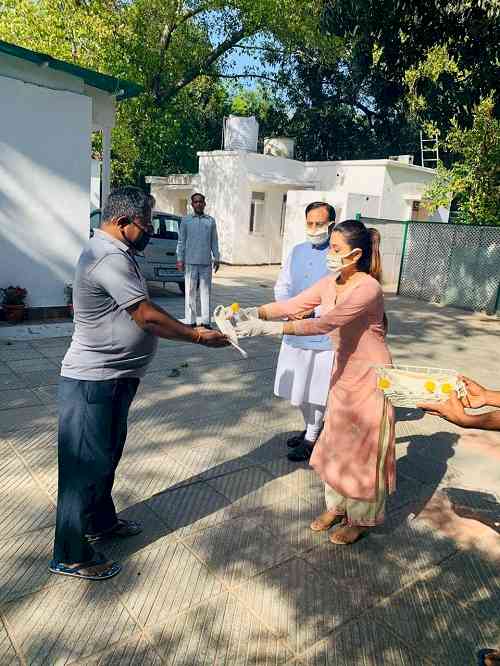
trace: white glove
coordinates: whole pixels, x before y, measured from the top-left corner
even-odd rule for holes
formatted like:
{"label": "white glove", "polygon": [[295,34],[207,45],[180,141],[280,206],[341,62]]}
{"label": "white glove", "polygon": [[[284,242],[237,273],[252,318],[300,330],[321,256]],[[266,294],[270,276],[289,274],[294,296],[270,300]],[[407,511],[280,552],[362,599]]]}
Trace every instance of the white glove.
{"label": "white glove", "polygon": [[247,321],[240,321],[236,327],[236,332],[239,337],[270,336],[282,336],[283,334],[284,322],[276,321],[266,321],[258,319],[250,319]]}
{"label": "white glove", "polygon": [[251,307],[247,308],[241,308],[239,312],[239,318],[240,322],[246,322],[252,320],[259,319],[258,308],[256,307]]}

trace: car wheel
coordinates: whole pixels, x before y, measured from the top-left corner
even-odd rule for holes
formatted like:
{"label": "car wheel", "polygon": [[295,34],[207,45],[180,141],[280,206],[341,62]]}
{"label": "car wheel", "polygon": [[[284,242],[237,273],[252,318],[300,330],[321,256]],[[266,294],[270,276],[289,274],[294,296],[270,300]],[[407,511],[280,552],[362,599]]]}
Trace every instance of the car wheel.
{"label": "car wheel", "polygon": [[179,283],[178,284],[179,289],[183,295],[184,293],[185,295],[185,282],[181,282]]}

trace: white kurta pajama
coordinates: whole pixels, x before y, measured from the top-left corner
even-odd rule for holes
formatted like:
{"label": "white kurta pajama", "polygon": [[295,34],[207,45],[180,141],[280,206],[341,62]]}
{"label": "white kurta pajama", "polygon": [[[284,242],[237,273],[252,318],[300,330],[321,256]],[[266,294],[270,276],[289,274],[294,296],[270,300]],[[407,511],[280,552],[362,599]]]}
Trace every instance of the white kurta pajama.
{"label": "white kurta pajama", "polygon": [[[318,336],[284,336],[277,365],[274,390],[276,396],[289,400],[293,405],[304,409],[308,406],[322,408],[326,405],[331,377],[334,355],[330,337],[325,335]],[[277,301],[285,300],[295,296],[327,275],[326,256],[328,249],[328,242],[316,248],[308,241],[294,247],[282,268],[275,286],[275,297]]]}

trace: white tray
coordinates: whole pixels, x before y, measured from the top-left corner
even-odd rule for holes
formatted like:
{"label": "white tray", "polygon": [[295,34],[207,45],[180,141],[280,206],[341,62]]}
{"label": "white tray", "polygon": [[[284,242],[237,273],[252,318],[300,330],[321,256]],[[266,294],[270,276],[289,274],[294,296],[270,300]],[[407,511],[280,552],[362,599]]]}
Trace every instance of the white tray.
{"label": "white tray", "polygon": [[460,399],[466,396],[465,385],[459,380],[457,370],[419,366],[391,365],[376,365],[375,369],[378,377],[377,382],[378,388],[382,390],[387,398],[394,406],[415,408],[419,403],[438,402],[446,400],[455,391]]}

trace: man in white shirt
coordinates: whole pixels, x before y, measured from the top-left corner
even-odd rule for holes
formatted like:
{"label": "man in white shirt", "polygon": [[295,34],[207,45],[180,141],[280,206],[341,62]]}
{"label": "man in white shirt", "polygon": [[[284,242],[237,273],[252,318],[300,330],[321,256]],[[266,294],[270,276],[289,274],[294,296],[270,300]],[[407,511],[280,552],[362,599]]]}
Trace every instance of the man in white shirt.
{"label": "man in white shirt", "polygon": [[196,326],[197,311],[196,298],[198,282],[200,287],[201,317],[204,326],[210,328],[211,314],[211,306],[212,266],[215,273],[218,271],[220,263],[217,229],[215,219],[204,213],[206,202],[203,194],[196,193],[191,196],[193,214],[183,217],[180,224],[177,251],[177,269],[185,272],[185,323],[194,327]]}
{"label": "man in white shirt", "polygon": [[[293,461],[308,460],[322,428],[334,357],[331,340],[328,336],[290,337],[284,336],[277,366],[274,391],[276,396],[289,400],[291,404],[301,409],[305,424],[305,430],[298,436],[290,438],[287,443],[293,450],[288,454],[288,458]],[[275,286],[275,300],[285,300],[295,296],[328,274],[326,262],[330,233],[335,221],[335,209],[325,202],[313,202],[306,207],[306,242],[296,245],[292,250],[281,270]]]}

